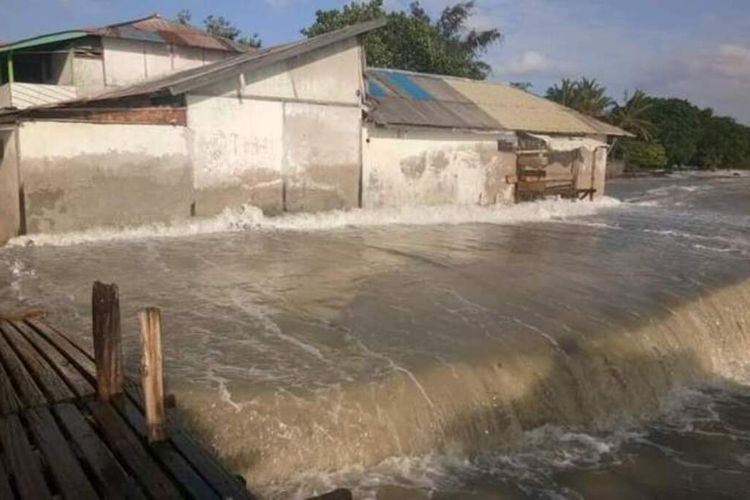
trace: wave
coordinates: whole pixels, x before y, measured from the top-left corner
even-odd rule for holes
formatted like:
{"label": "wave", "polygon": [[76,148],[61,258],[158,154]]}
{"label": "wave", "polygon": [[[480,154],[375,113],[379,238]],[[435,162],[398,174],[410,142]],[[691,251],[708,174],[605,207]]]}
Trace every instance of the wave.
{"label": "wave", "polygon": [[446,225],[470,223],[511,224],[569,218],[594,214],[601,210],[619,206],[621,202],[613,198],[606,197],[592,202],[576,202],[565,200],[550,200],[507,206],[456,206],[410,207],[391,209],[335,211],[310,214],[294,214],[272,217],[264,216],[261,210],[252,206],[245,206],[238,210],[226,210],[218,216],[169,224],[163,223],[117,228],[98,228],[75,232],[27,235],[14,238],[8,242],[8,246],[66,246],[99,242],[111,242],[160,238],[178,238],[197,235],[254,230],[310,231],[397,225]]}
{"label": "wave", "polygon": [[629,426],[662,413],[666,397],[678,387],[720,381],[746,383],[750,340],[750,281],[745,281],[694,296],[682,303],[661,303],[662,313],[643,321],[626,320],[621,326],[592,326],[585,335],[576,331],[555,332],[555,346],[528,332],[488,343],[482,353],[474,357],[421,367],[406,373],[396,370],[384,378],[343,384],[315,391],[313,395],[258,391],[250,384],[238,381],[222,389],[230,392],[234,405],[224,404],[215,389],[191,384],[174,386],[185,418],[195,431],[217,447],[226,462],[272,498],[290,483],[289,478],[357,468],[367,470],[394,457],[422,457],[432,454],[468,461],[484,453],[511,452],[527,445],[535,429],[566,428],[560,439],[594,457],[608,453],[609,445],[587,437]]}

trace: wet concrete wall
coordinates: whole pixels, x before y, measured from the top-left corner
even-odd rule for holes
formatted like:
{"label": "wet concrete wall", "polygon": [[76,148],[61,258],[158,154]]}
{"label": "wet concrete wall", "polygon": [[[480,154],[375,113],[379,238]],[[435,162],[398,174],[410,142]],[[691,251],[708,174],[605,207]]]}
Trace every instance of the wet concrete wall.
{"label": "wet concrete wall", "polygon": [[188,95],[188,125],[193,134],[194,183],[197,215],[210,215],[247,204],[257,206],[267,213],[343,209],[358,206],[361,165],[360,154],[360,133],[362,82],[362,63],[360,47],[356,40],[349,40],[292,60],[279,63],[213,84]]}
{"label": "wet concrete wall", "polygon": [[26,122],[18,128],[22,161],[21,166],[25,192],[26,225],[28,233],[70,231],[102,226],[119,226],[172,221],[189,217],[192,198],[191,162],[188,153],[188,133],[185,127],[166,125],[135,125],[47,122]]}
{"label": "wet concrete wall", "polygon": [[11,130],[0,130],[0,245],[4,244],[10,238],[17,235],[20,227],[19,184],[15,132]]}
{"label": "wet concrete wall", "polygon": [[607,149],[602,147],[592,151],[584,148],[578,149],[573,169],[575,185],[577,189],[590,189],[592,188],[596,190],[595,197],[600,197],[605,195],[605,189],[607,170]]}
{"label": "wet concrete wall", "polygon": [[392,207],[416,205],[467,204],[488,205],[498,203],[510,203],[513,199],[513,185],[506,183],[506,176],[515,174],[515,154],[498,151],[497,137],[451,131],[437,131],[422,129],[389,129],[367,126],[363,148],[363,206],[367,208]]}

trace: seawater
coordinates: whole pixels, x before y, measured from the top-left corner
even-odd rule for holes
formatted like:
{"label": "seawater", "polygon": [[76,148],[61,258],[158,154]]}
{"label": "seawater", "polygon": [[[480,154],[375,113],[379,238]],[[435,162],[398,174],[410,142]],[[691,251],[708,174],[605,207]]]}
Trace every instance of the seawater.
{"label": "seawater", "polygon": [[549,201],[506,208],[442,207],[265,218],[252,208],[190,223],[17,238],[0,251],[0,298],[4,308],[41,306],[56,324],[88,343],[91,282],[98,279],[120,285],[127,368],[138,371],[137,309],[146,306],[162,307],[169,389],[176,393],[185,419],[256,492],[268,498],[300,498],[340,486],[351,487],[360,498],[708,498],[742,498],[750,488],[750,395],[746,389],[750,342],[750,177],[711,176],[613,181],[606,199],[596,203]]}

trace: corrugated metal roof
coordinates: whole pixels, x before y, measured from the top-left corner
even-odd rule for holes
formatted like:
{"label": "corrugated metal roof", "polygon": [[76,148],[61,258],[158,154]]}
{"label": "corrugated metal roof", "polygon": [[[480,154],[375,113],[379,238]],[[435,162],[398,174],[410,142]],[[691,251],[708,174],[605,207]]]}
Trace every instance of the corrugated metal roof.
{"label": "corrugated metal roof", "polygon": [[[385,25],[385,18],[358,24],[311,38],[250,52],[243,53],[219,61],[125,87],[118,88],[84,98],[43,107],[46,108],[55,107],[57,108],[74,107],[93,102],[111,101],[138,96],[173,96],[182,94],[240,74],[255,71],[273,64],[311,52],[366,33]],[[16,111],[1,114],[32,114],[35,108],[28,108],[22,112]]]}
{"label": "corrugated metal roof", "polygon": [[368,84],[368,98],[371,104],[370,118],[376,123],[383,125],[408,125],[489,130],[504,130],[567,134],[629,135],[623,130],[524,91],[502,84],[443,76],[379,69],[368,69],[366,73]]}
{"label": "corrugated metal roof", "polygon": [[232,76],[256,70],[287,59],[300,56],[312,51],[358,36],[383,26],[385,22],[384,18],[354,25],[308,39],[240,54],[217,62],[170,74],[163,77],[146,81],[132,86],[120,88],[90,97],[87,101],[118,99],[131,96],[156,94],[177,95],[205,86]]}
{"label": "corrugated metal roof", "polygon": [[86,37],[88,33],[84,31],[66,31],[64,32],[56,33],[44,35],[3,45],[0,44],[0,53],[30,48],[53,43]]}
{"label": "corrugated metal roof", "polygon": [[201,48],[237,52],[243,51],[231,41],[208,33],[192,26],[163,18],[155,14],[148,17],[97,28],[90,28],[86,30],[89,34],[106,37],[147,41]]}
{"label": "corrugated metal roof", "polygon": [[90,27],[43,35],[15,42],[0,46],[0,52],[14,51],[64,41],[91,36],[98,36],[178,45],[192,47],[235,52],[245,52],[232,41],[210,34],[192,26],[175,21],[167,20],[155,14],[148,17],[102,27]]}

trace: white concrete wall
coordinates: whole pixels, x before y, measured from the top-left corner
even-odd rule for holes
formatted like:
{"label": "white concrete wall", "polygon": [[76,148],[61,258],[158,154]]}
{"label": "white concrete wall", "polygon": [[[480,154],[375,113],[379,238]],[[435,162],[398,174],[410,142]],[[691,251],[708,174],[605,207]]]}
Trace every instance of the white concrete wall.
{"label": "white concrete wall", "polygon": [[28,233],[69,231],[99,226],[132,225],[161,221],[171,221],[189,217],[192,198],[192,179],[188,145],[189,135],[185,127],[167,125],[101,124],[45,121],[24,122],[19,128],[21,167],[25,191],[26,223]]}
{"label": "white concrete wall", "polygon": [[497,137],[465,132],[445,131],[412,128],[390,129],[367,126],[363,151],[363,207],[368,208],[391,207],[416,205],[477,204],[512,203],[514,186],[506,182],[506,176],[515,174],[515,154],[498,151]]}
{"label": "white concrete wall", "polygon": [[106,86],[122,86],[135,83],[146,79],[145,42],[119,39],[103,38],[102,41],[104,54],[105,74]]}
{"label": "white concrete wall", "polygon": [[203,88],[188,96],[188,125],[193,133],[193,152],[197,215],[216,214],[227,206],[255,205],[270,213],[284,211],[312,211],[358,207],[361,165],[360,156],[362,69],[360,47],[355,39],[304,56],[289,63],[281,63],[244,75],[245,86],[237,76]]}
{"label": "white concrete wall", "polygon": [[247,204],[258,206],[269,212],[278,212],[283,209],[282,190],[283,140],[283,102],[240,100],[233,98],[188,96],[188,125],[193,135],[194,186],[196,191],[196,214],[209,215],[221,212],[226,207],[237,207]]}
{"label": "white concrete wall", "polygon": [[244,98],[267,97],[295,100],[304,100],[355,105],[360,105],[363,86],[362,79],[363,70],[360,46],[356,40],[351,39],[314,52],[293,60],[280,63],[244,74],[245,86],[239,89],[239,79],[231,79],[211,85],[197,91],[197,94],[209,96],[237,96],[239,92]]}
{"label": "white concrete wall", "polygon": [[102,38],[104,57],[106,86],[122,86],[157,77],[172,72],[180,71],[220,60],[235,54],[224,51],[155,43],[155,42],[109,38]]}
{"label": "white concrete wall", "polygon": [[104,78],[104,65],[102,57],[75,55],[73,62],[73,80],[79,96],[83,96],[99,92],[104,89],[105,85]]}
{"label": "white concrete wall", "polygon": [[15,132],[11,130],[0,130],[0,245],[4,244],[10,238],[17,235],[20,225],[19,183]]}

